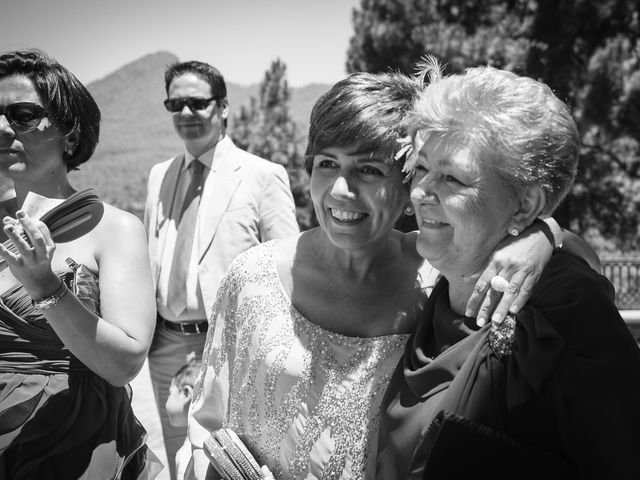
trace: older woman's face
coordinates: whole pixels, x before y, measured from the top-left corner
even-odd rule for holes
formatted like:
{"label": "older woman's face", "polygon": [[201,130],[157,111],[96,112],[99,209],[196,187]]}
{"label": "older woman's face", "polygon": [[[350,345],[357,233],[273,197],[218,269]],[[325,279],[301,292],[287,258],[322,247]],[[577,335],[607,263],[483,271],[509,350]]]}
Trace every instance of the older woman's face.
{"label": "older woman's face", "polygon": [[498,242],[506,236],[511,218],[518,204],[508,195],[502,182],[492,170],[466,146],[453,141],[431,137],[419,152],[419,157],[411,187],[411,200],[415,208],[420,231],[417,242],[418,252],[445,275],[470,275],[483,269]]}
{"label": "older woman's face", "polygon": [[403,175],[399,167],[386,155],[379,156],[374,153],[361,153],[340,148],[328,148],[314,156],[310,185],[311,196],[319,223],[334,245],[346,249],[359,249],[371,247],[384,240],[391,231],[408,200],[408,190],[402,181]]}
{"label": "older woman's face", "polygon": [[[52,119],[45,117],[33,131],[22,133],[15,131],[9,123],[5,116],[0,116],[0,174],[11,178],[15,181],[37,181],[41,176],[43,181],[52,178],[52,172],[66,172],[66,167],[62,158],[65,139],[60,134]],[[21,102],[28,102],[43,106],[42,102],[31,80],[21,74],[0,78],[0,106],[5,107],[11,104]]]}

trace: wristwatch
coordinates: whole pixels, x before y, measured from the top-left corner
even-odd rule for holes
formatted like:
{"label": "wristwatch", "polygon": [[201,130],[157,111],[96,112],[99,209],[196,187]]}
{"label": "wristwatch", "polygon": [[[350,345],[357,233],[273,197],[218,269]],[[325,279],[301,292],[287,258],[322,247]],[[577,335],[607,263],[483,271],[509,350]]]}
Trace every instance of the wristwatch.
{"label": "wristwatch", "polygon": [[41,311],[49,309],[57,305],[60,301],[66,294],[68,290],[66,286],[62,280],[59,282],[61,283],[57,290],[52,294],[39,300],[31,300],[34,307]]}
{"label": "wristwatch", "polygon": [[563,245],[563,233],[561,228],[557,222],[553,217],[546,217],[544,218],[538,217],[541,221],[545,223],[549,229],[551,235],[550,242],[552,239],[552,243],[554,247],[554,251],[557,251],[561,249]]}

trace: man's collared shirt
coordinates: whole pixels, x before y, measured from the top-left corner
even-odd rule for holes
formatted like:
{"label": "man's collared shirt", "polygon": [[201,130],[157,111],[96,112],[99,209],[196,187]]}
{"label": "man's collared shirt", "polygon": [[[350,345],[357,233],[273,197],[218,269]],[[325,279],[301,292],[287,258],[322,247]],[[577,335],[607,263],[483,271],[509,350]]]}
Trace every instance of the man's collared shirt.
{"label": "man's collared shirt", "polygon": [[[172,313],[167,304],[169,280],[176,241],[177,230],[180,208],[190,181],[188,167],[192,161],[199,161],[204,165],[203,174],[203,191],[206,184],[210,179],[216,146],[201,155],[196,159],[190,152],[185,151],[176,188],[175,199],[171,209],[170,226],[166,232],[166,238],[160,266],[156,298],[159,315],[171,321],[198,321],[206,319],[203,299],[199,288],[198,273],[200,212],[198,212],[194,234],[194,240],[187,278],[187,288],[186,309],[177,317]],[[225,140],[226,136],[216,145]]]}

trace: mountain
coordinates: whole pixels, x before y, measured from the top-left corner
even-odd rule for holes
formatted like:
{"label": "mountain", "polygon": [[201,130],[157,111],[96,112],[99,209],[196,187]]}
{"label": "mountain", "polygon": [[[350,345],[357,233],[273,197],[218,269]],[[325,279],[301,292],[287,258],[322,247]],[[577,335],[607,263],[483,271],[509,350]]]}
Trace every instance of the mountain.
{"label": "mountain", "polygon": [[[102,112],[102,120],[100,142],[93,157],[77,171],[70,174],[72,184],[78,188],[93,187],[105,201],[130,211],[141,217],[143,211],[148,173],[153,164],[165,160],[182,151],[182,143],[174,132],[170,116],[164,108],[162,101],[165,97],[163,73],[167,65],[179,61],[176,56],[167,52],[157,52],[143,57],[126,65],[102,79],[88,84],[87,87],[94,97]],[[311,109],[317,98],[331,86],[323,84],[312,84],[304,87],[291,89],[290,111],[293,119],[299,124],[301,131],[306,133]],[[249,105],[250,97],[258,95],[259,84],[245,86],[228,83],[227,88],[232,118],[234,113],[239,111],[241,105]],[[233,135],[233,126],[230,122],[229,131]]]}

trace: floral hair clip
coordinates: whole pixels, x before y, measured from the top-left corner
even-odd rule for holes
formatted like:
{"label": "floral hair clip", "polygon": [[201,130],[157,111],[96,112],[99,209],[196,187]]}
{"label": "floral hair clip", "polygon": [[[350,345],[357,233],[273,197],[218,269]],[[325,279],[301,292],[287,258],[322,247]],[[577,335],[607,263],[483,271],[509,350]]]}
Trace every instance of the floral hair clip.
{"label": "floral hair clip", "polygon": [[414,137],[408,136],[404,137],[397,140],[401,147],[394,157],[396,161],[401,160],[404,156],[404,163],[402,171],[407,174],[403,180],[404,184],[410,182],[415,172],[415,168],[418,158],[418,153],[424,144],[424,133],[418,129],[413,136]]}
{"label": "floral hair clip", "polygon": [[403,183],[409,183],[414,173],[412,168],[407,168],[407,165],[413,161],[412,157],[414,153],[413,144],[411,140],[411,137],[407,136],[399,139],[397,141],[401,146],[397,153],[393,156],[395,161],[403,161],[403,165],[402,172],[408,174],[403,178]]}

